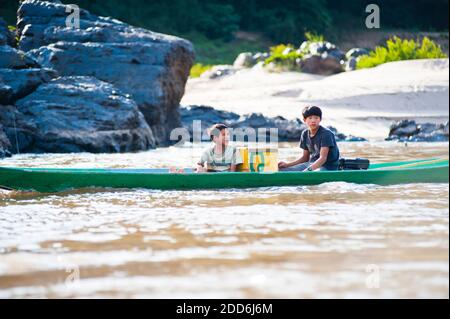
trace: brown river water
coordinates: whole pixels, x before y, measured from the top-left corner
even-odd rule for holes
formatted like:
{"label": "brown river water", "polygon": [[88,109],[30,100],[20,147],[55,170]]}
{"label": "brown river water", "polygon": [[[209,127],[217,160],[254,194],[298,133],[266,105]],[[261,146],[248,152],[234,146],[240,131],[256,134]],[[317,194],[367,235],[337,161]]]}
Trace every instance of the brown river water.
{"label": "brown river water", "polygon": [[[55,194],[43,194],[0,191],[0,298],[105,298],[355,298],[449,298],[449,184],[418,184],[387,186],[330,183],[317,186],[260,188],[241,190],[180,191],[87,189]],[[95,155],[91,154],[64,154],[22,155],[0,161],[1,166],[57,167],[124,167],[141,168],[176,166],[188,167],[200,157],[203,148],[186,146],[180,149],[175,147],[134,154]],[[368,157],[374,162],[440,157],[448,158],[449,143],[410,144],[406,147],[400,142],[340,143],[341,151],[346,157]],[[296,144],[281,144],[281,159],[293,159],[299,153]]]}

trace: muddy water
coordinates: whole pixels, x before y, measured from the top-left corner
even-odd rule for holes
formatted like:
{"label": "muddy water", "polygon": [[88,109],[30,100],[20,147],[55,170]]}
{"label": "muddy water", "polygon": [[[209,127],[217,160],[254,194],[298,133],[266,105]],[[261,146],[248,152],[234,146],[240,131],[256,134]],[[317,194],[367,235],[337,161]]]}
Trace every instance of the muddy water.
{"label": "muddy water", "polygon": [[[31,193],[0,192],[0,298],[37,297],[147,297],[193,298],[244,297],[328,298],[377,297],[449,298],[449,184],[387,186],[330,183],[318,186],[264,188],[243,190],[174,191],[93,189],[46,195]],[[201,147],[162,149],[136,154],[102,155],[83,154],[55,155],[23,155],[0,161],[0,166],[69,167],[144,167],[189,166],[201,154]],[[340,148],[346,156],[369,156],[374,162],[435,157],[448,157],[448,144],[404,144],[383,143],[343,143]],[[282,159],[294,158],[298,152],[294,145],[283,144],[281,150]]]}

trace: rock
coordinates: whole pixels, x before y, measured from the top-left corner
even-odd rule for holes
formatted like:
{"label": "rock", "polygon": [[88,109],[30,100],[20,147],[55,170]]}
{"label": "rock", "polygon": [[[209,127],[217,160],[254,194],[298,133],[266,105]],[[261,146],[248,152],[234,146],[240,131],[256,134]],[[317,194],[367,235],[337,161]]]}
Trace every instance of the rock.
{"label": "rock", "polygon": [[34,142],[35,138],[38,134],[38,131],[33,119],[28,116],[26,116],[18,110],[16,106],[4,105],[0,106],[1,110],[0,115],[0,123],[3,123],[4,131],[9,139],[12,143],[13,147],[11,149],[12,153],[26,152],[28,150],[32,151],[32,145]]}
{"label": "rock", "polygon": [[5,133],[4,133],[2,125],[0,123],[0,159],[11,156],[10,147],[11,149],[11,144]]}
{"label": "rock", "polygon": [[270,129],[278,129],[278,141],[299,141],[302,131],[307,127],[299,119],[293,120],[288,120],[280,116],[272,118],[266,118],[261,114],[255,113],[251,113],[253,114],[245,115],[241,121],[232,124],[232,128],[244,128],[242,129],[252,128],[256,130],[256,134],[261,129],[266,129],[266,141],[269,141]]}
{"label": "rock", "polygon": [[[135,102],[109,83],[103,82],[91,77],[62,77],[40,86],[35,92],[16,102],[19,117],[17,125],[22,133],[28,129],[28,143],[21,142],[21,152],[29,152],[36,153],[45,152],[54,153],[81,152],[104,153],[127,152],[145,150],[156,145],[152,132]],[[32,128],[24,128],[21,123],[28,123]],[[11,126],[8,134],[13,134]]]}
{"label": "rock", "polygon": [[[285,119],[281,117],[267,118],[260,114],[254,113],[242,116],[232,112],[220,111],[208,106],[191,106],[187,107],[181,108],[181,116],[183,125],[193,137],[193,125],[194,121],[201,121],[202,140],[206,141],[210,140],[206,132],[213,124],[222,123],[234,129],[243,129],[254,128],[256,134],[258,133],[257,129],[264,128],[268,129],[277,127],[280,141],[284,141],[299,140],[301,133],[305,127],[299,120],[291,121]],[[270,132],[264,132],[266,137],[268,137]]]}
{"label": "rock", "polygon": [[180,113],[183,125],[184,127],[191,125],[194,120],[202,121],[202,127],[206,129],[217,123],[222,123],[227,125],[231,125],[240,119],[240,115],[233,112],[221,111],[208,106],[189,106],[180,108]]}
{"label": "rock", "polygon": [[369,53],[370,52],[366,49],[362,48],[353,48],[348,51],[347,52],[345,55],[348,60],[351,58],[357,58],[364,55],[368,55]]}
{"label": "rock", "polygon": [[264,62],[265,62],[266,59],[270,57],[270,54],[266,52],[258,52],[254,54],[252,58],[254,62],[255,66],[257,63]]}
{"label": "rock", "polygon": [[337,129],[335,127],[329,126],[328,129],[334,133],[336,140],[337,141],[344,141],[348,138],[347,137],[345,134],[339,133]]}
{"label": "rock", "polygon": [[102,81],[110,83],[135,100],[153,131],[158,145],[168,145],[170,131],[180,125],[178,108],[194,57],[193,47],[190,42],[180,38],[156,33],[131,26],[114,19],[95,16],[84,10],[80,10],[80,29],[66,27],[66,6],[57,1],[51,3],[47,1],[25,0],[18,10],[18,28],[20,37],[19,46],[23,51],[31,51],[27,54],[46,67],[56,69],[61,76],[93,76]]}
{"label": "rock", "polygon": [[345,71],[352,71],[356,70],[357,66],[357,62],[358,62],[357,58],[353,57],[351,57],[346,61],[345,62]]}
{"label": "rock", "polygon": [[[261,114],[255,113],[242,116],[232,112],[220,111],[208,106],[190,106],[181,108],[181,115],[183,126],[189,133],[192,138],[193,135],[193,127],[194,121],[202,121],[196,125],[201,124],[202,140],[207,142],[209,138],[206,130],[216,123],[222,123],[234,129],[240,129],[243,131],[250,128],[255,129],[255,134],[258,134],[258,129],[266,129],[262,134],[267,142],[270,135],[269,129],[274,128],[278,129],[278,141],[292,141],[297,142],[300,140],[301,134],[306,128],[305,124],[300,119],[288,120],[280,116],[272,118],[267,118]],[[335,128],[329,127],[335,134],[338,141],[366,141],[365,139],[352,136],[347,136],[338,132]],[[244,141],[237,131],[237,140]]]}
{"label": "rock", "polygon": [[14,34],[10,31],[6,22],[1,18],[0,19],[0,46],[4,45],[13,46],[14,46],[15,39]]}
{"label": "rock", "polygon": [[[187,107],[181,107],[180,110],[181,119],[183,127],[188,131],[191,137],[191,142],[194,135],[194,125],[197,125],[196,129],[202,141],[209,141],[207,130],[213,125],[217,123],[222,123],[227,125],[231,127],[233,123],[237,122],[241,117],[237,114],[232,112],[220,111],[208,106],[189,106]],[[193,122],[198,121],[200,122]]]}
{"label": "rock", "polygon": [[302,72],[323,75],[330,75],[342,72],[344,70],[343,66],[345,58],[345,54],[335,45],[329,42],[318,42],[304,41],[301,45],[297,52],[303,54],[303,58],[299,59],[297,63]]}
{"label": "rock", "polygon": [[418,124],[417,127],[418,132],[422,134],[430,134],[434,132],[439,129],[440,129],[441,126],[434,123],[421,123],[423,124]]}
{"label": "rock", "polygon": [[31,69],[22,69],[18,70],[10,69],[0,69],[0,104],[6,105],[11,104],[35,91],[41,84],[46,83],[59,75],[54,70],[48,69],[43,69],[33,68]]}
{"label": "rock", "polygon": [[299,65],[302,72],[321,75],[330,75],[339,73],[343,71],[343,68],[340,62],[335,58],[328,55],[316,56],[318,55],[310,55],[305,57],[299,61]]}
{"label": "rock", "polygon": [[351,71],[356,70],[358,61],[361,56],[370,54],[369,53],[369,51],[365,49],[361,48],[353,48],[348,51],[345,55],[345,60],[346,58],[345,65],[345,71]]}
{"label": "rock", "polygon": [[449,140],[448,136],[446,136],[443,134],[438,132],[434,132],[429,134],[420,133],[416,135],[410,137],[406,139],[402,138],[398,140],[400,141],[419,142],[448,142]]}
{"label": "rock", "polygon": [[17,50],[7,45],[2,45],[4,46],[0,46],[0,68],[17,69],[32,68],[36,68],[40,67],[38,63],[33,59],[25,55],[26,54],[22,51]]}
{"label": "rock", "polygon": [[256,63],[256,61],[253,56],[251,52],[242,52],[244,53],[240,53],[234,62],[233,67],[237,69],[245,68],[249,68],[253,67]]}
{"label": "rock", "polygon": [[322,58],[332,57],[333,58],[337,61],[343,64],[340,62],[345,60],[345,55],[342,51],[335,49],[337,50],[334,50],[322,53]]}
{"label": "rock", "polygon": [[448,138],[449,134],[449,121],[448,121],[444,124],[443,125],[443,129],[442,127],[443,133],[443,134],[447,136]]}
{"label": "rock", "polygon": [[388,138],[385,140],[391,140],[405,142],[407,141],[412,142],[444,142],[449,141],[449,137],[448,122],[439,125],[432,123],[426,123],[418,124],[414,121],[408,120],[403,120],[392,125]]}
{"label": "rock", "polygon": [[337,47],[333,44],[328,42],[316,42],[306,41],[301,44],[300,48],[301,52],[303,52],[307,54],[316,55],[320,55],[325,52],[326,52],[337,49],[335,48]]}
{"label": "rock", "polygon": [[320,56],[327,52],[327,55],[332,57],[339,61],[344,60],[345,58],[345,53],[340,50],[337,46],[329,42],[314,42],[306,41],[302,43],[298,51],[306,55],[316,55]]}
{"label": "rock", "polygon": [[351,135],[347,136],[343,141],[348,142],[367,142],[368,140],[362,137],[358,137]]}
{"label": "rock", "polygon": [[201,78],[215,79],[236,73],[236,70],[233,66],[229,65],[215,65],[209,70],[205,72],[201,75]]}
{"label": "rock", "polygon": [[389,136],[408,137],[409,137],[418,133],[419,133],[419,130],[417,125],[415,121],[407,120],[402,120],[391,125],[390,129]]}

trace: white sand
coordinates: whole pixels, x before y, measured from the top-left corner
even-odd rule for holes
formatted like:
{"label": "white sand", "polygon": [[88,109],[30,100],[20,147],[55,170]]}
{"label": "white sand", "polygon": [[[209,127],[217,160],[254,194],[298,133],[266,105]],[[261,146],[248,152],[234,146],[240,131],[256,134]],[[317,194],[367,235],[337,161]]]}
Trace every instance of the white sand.
{"label": "white sand", "polygon": [[387,136],[389,125],[395,120],[406,118],[415,119],[419,121],[442,122],[448,120],[449,114],[449,59],[437,59],[435,60],[417,60],[388,63],[375,68],[343,73],[326,77],[292,72],[280,73],[270,73],[260,68],[244,69],[233,75],[214,80],[202,79],[190,79],[187,84],[186,93],[180,104],[185,105],[205,105],[242,114],[258,112],[268,116],[282,115],[287,118],[301,117],[301,108],[308,104],[314,104],[322,107],[324,111],[324,125],[333,125],[344,133],[371,138],[383,138]]}

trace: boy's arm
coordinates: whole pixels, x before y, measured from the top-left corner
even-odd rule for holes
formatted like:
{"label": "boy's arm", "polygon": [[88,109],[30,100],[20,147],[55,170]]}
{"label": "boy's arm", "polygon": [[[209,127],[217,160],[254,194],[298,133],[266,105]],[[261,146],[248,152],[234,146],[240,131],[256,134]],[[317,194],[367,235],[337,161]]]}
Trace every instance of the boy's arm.
{"label": "boy's arm", "polygon": [[208,170],[205,168],[205,164],[207,161],[207,156],[206,152],[204,153],[203,153],[201,158],[199,162],[197,163],[195,171],[198,173],[205,172]]}
{"label": "boy's arm", "polygon": [[298,165],[309,161],[310,159],[310,152],[304,148],[302,156],[298,159],[297,160],[292,162],[286,163],[286,168]]}
{"label": "boy's arm", "polygon": [[330,148],[328,147],[322,147],[320,150],[320,157],[310,166],[310,170],[314,170],[318,169],[324,165],[326,163],[328,156]]}

